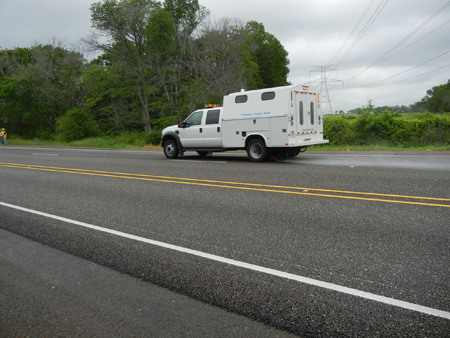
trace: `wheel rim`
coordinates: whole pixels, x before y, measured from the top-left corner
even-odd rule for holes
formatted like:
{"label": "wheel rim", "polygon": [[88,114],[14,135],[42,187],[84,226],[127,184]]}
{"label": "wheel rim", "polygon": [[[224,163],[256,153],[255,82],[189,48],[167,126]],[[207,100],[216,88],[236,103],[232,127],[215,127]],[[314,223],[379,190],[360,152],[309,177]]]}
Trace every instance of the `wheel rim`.
{"label": "wheel rim", "polygon": [[170,144],[167,144],[165,148],[166,152],[167,155],[172,156],[174,154],[175,148],[173,144],[172,143],[168,143]]}
{"label": "wheel rim", "polygon": [[261,158],[263,151],[263,150],[260,144],[256,143],[255,143],[250,146],[250,153],[253,158],[257,159]]}

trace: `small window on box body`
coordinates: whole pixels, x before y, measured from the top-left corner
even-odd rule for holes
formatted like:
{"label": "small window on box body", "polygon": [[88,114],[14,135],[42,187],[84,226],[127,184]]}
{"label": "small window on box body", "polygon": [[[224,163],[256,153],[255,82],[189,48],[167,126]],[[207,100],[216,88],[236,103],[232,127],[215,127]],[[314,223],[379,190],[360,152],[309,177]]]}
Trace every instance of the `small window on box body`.
{"label": "small window on box body", "polygon": [[239,95],[235,97],[235,103],[246,103],[248,99],[248,96],[246,95]]}
{"label": "small window on box body", "polygon": [[266,93],[262,93],[261,98],[262,102],[263,101],[273,100],[275,97],[275,92],[264,92]]}

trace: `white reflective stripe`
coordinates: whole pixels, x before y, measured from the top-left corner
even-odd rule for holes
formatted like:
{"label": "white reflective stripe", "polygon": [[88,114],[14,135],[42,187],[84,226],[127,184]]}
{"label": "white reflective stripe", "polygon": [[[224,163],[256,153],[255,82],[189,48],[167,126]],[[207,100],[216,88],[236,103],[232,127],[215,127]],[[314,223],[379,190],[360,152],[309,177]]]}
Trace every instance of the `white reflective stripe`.
{"label": "white reflective stripe", "polygon": [[2,202],[0,202],[0,205],[49,218],[107,233],[168,249],[193,255],[222,263],[279,277],[296,281],[302,283],[319,287],[362,298],[394,306],[421,313],[446,319],[450,319],[450,312],[444,311],[407,302],[354,289],[293,274],[277,270],[235,260],[211,254],[158,241],[153,240],[114,230],[97,226],[34,210]]}

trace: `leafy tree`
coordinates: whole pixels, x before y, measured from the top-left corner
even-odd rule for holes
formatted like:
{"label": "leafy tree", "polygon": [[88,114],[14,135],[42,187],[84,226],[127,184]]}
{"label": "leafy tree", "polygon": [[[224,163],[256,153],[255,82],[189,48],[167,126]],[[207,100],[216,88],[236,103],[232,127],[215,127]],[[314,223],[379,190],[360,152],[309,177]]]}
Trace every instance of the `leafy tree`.
{"label": "leafy tree", "polygon": [[248,35],[248,43],[252,48],[252,55],[258,68],[257,72],[250,81],[252,89],[264,88],[288,85],[287,79],[289,72],[289,64],[288,53],[279,41],[275,36],[265,31],[264,25],[255,21],[250,21],[245,25],[245,30]]}
{"label": "leafy tree", "polygon": [[193,72],[198,73],[208,88],[212,89],[215,94],[221,99],[222,96],[234,91],[238,91],[243,88],[248,89],[255,89],[286,85],[288,84],[287,77],[289,71],[287,53],[283,47],[274,36],[266,32],[263,25],[254,21],[244,24],[240,21],[226,18],[215,21],[209,20],[201,29],[198,36],[193,42],[190,50],[193,56]]}
{"label": "leafy tree", "polygon": [[169,12],[174,23],[176,32],[174,42],[174,47],[166,64],[166,74],[168,78],[167,84],[164,88],[167,101],[166,109],[160,115],[177,115],[180,117],[198,107],[199,102],[204,103],[201,97],[191,96],[192,92],[195,91],[198,83],[198,74],[192,70],[192,64],[193,56],[190,49],[194,38],[194,34],[205,20],[209,13],[207,9],[199,4],[198,0],[166,0],[163,7]]}
{"label": "leafy tree", "polygon": [[134,88],[139,98],[142,120],[145,132],[149,133],[152,129],[151,119],[179,107],[183,99],[188,74],[187,69],[186,43],[202,16],[198,13],[203,9],[197,1],[179,0],[167,1],[164,7],[158,2],[150,0],[106,0],[102,3],[96,3],[91,6],[93,26],[110,39],[109,43],[101,43],[98,36],[90,40],[90,44],[98,49],[108,52],[112,58],[126,64],[133,73],[135,84]]}
{"label": "leafy tree", "polygon": [[190,52],[192,56],[191,64],[192,72],[198,74],[201,79],[207,86],[209,96],[215,96],[219,98],[231,92],[235,92],[246,87],[246,72],[245,65],[242,58],[242,46],[245,45],[245,37],[238,32],[244,28],[239,21],[224,18],[217,21],[210,20],[203,25],[198,36],[191,44]]}
{"label": "leafy tree", "polygon": [[198,0],[165,0],[164,7],[170,14],[176,27],[179,32],[185,32],[184,36],[190,36],[198,26],[205,18],[208,14],[208,10],[204,7],[200,5]]}
{"label": "leafy tree", "polygon": [[139,97],[142,122],[145,132],[151,132],[151,122],[149,108],[149,96],[154,87],[161,84],[166,79],[160,66],[160,61],[171,47],[167,44],[172,42],[171,37],[174,33],[173,24],[168,13],[163,10],[158,2],[150,0],[125,0],[121,1],[111,0],[106,0],[102,2],[94,3],[91,7],[93,27],[103,34],[103,38],[108,38],[108,42],[103,43],[100,35],[93,35],[88,42],[93,48],[109,53],[112,58],[119,60],[128,66],[133,73],[135,81],[134,87]]}
{"label": "leafy tree", "polygon": [[138,94],[133,90],[135,83],[132,74],[127,65],[119,61],[112,63],[110,62],[107,53],[92,61],[83,76],[83,82],[85,89],[85,103],[88,109],[99,123],[102,131],[107,132],[115,132],[119,133],[128,130],[142,130],[140,115],[140,104]]}
{"label": "leafy tree", "polygon": [[447,83],[442,85],[436,86],[431,89],[427,91],[427,95],[420,101],[415,103],[424,109],[428,110],[429,112],[440,113],[446,112],[450,112],[450,78]]}
{"label": "leafy tree", "polygon": [[19,133],[30,136],[36,136],[42,133],[55,132],[55,119],[70,109],[81,106],[83,99],[83,89],[81,79],[84,63],[84,58],[80,53],[72,52],[65,49],[60,45],[39,45],[27,50],[19,49],[14,53],[2,53],[2,75],[0,79],[0,113],[12,132]]}

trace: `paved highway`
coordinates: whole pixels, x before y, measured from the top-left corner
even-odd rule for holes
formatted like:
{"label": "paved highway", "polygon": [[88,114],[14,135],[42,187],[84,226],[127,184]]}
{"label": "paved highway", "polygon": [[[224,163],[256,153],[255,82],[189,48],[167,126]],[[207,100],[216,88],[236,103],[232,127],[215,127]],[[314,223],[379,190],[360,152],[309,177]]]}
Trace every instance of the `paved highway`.
{"label": "paved highway", "polygon": [[[124,275],[128,279],[113,287],[117,292],[132,293],[127,287],[140,281],[139,287],[164,287],[185,298],[181,302],[194,302],[200,318],[179,336],[271,336],[403,336],[440,337],[450,335],[450,216],[450,152],[390,153],[304,153],[285,162],[251,163],[243,153],[224,153],[203,159],[194,155],[168,161],[160,151],[132,151],[23,147],[1,147],[0,152],[1,195],[0,200],[0,225],[4,230],[0,244],[0,263],[19,276],[32,274],[38,282],[55,271],[39,274],[54,256],[56,267],[59,255],[83,259],[105,270],[104,274],[123,273],[107,279],[109,283]],[[177,312],[180,316],[174,317],[170,307],[161,308],[160,319],[173,325],[144,324],[146,317],[132,312],[111,310],[111,301],[127,310],[130,302],[148,298],[144,290],[126,297],[101,298],[103,287],[90,289],[90,303],[77,289],[82,281],[88,284],[88,274],[74,262],[68,279],[58,278],[57,287],[63,290],[69,304],[83,302],[82,311],[95,310],[111,315],[88,317],[99,327],[115,328],[104,323],[127,323],[119,326],[138,336],[176,336],[193,311]],[[3,310],[1,325],[9,327],[16,336],[29,321],[4,314],[19,307],[2,287],[2,298],[9,300]],[[53,311],[52,319],[66,330],[82,330],[86,324],[86,316],[61,310],[66,319],[64,326]],[[39,254],[38,242],[52,248],[53,254]],[[34,266],[26,265],[26,252],[34,252]],[[2,273],[2,284],[15,288],[14,284]],[[57,326],[48,325],[36,328],[48,333]],[[210,318],[211,307],[200,309],[204,303],[214,305],[214,314]],[[226,322],[214,325],[216,317]],[[24,237],[34,241],[22,243]],[[37,312],[35,304],[28,310]],[[48,303],[57,302],[50,296]]]}

